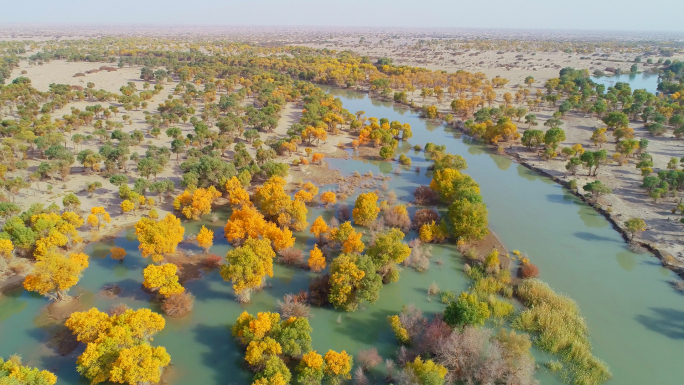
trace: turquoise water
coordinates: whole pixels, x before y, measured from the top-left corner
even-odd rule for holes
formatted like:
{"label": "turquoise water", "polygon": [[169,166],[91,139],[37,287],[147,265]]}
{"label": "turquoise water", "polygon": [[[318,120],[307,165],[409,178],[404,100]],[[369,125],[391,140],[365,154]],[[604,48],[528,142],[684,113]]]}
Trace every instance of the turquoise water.
{"label": "turquoise water", "polygon": [[[447,151],[465,156],[469,165],[468,171],[481,186],[483,197],[489,208],[491,227],[510,250],[516,249],[525,253],[540,267],[541,277],[557,291],[567,294],[578,302],[589,327],[595,354],[608,363],[614,375],[614,384],[676,384],[684,377],[684,366],[679,364],[684,341],[684,298],[670,287],[667,281],[677,278],[649,254],[633,254],[604,218],[556,184],[503,157],[489,153],[486,149],[461,138],[459,133],[421,119],[406,109],[368,99],[367,95],[335,89],[325,89],[341,98],[349,111],[365,110],[367,116],[383,117],[411,124],[415,136],[407,143],[402,143],[398,152],[406,154],[421,171],[403,171],[399,176],[393,173],[398,163],[355,159],[329,159],[330,166],[341,170],[343,174],[371,171],[393,177],[387,184],[401,199],[410,201],[415,187],[430,181],[424,154],[413,151],[409,146],[429,142],[447,145]],[[244,351],[231,338],[229,327],[241,312],[273,311],[277,300],[285,294],[306,290],[314,273],[275,265],[273,278],[268,279],[269,287],[253,295],[251,304],[240,305],[235,301],[229,284],[223,281],[216,271],[206,273],[201,279],[188,282],[186,288],[196,296],[194,311],[183,319],[167,318],[167,326],[155,339],[155,343],[166,347],[173,358],[170,379],[173,384],[243,384],[251,382],[251,374],[242,366]],[[400,282],[383,287],[378,301],[353,313],[338,312],[333,309],[312,308],[313,347],[320,352],[343,349],[354,354],[360,349],[376,346],[383,357],[392,357],[397,346],[386,321],[387,315],[398,313],[403,305],[413,303],[429,314],[442,310],[444,306],[434,299],[428,302],[427,287],[434,281],[444,290],[463,291],[469,284],[462,271],[463,262],[452,245],[434,246],[430,269],[422,274],[409,269],[402,270]],[[45,314],[46,299],[21,289],[0,298],[0,357],[19,352],[27,364],[56,371],[60,384],[88,384],[75,372],[75,362],[83,347],[64,357],[58,355],[51,345],[44,342],[60,327]],[[88,245],[86,251],[91,257],[91,265],[71,294],[80,295],[84,310],[94,305],[102,310],[123,302],[134,308],[156,306],[141,289],[142,270],[149,262],[140,257],[132,230],[119,233],[115,240]],[[222,256],[230,249],[222,233],[227,213],[219,212],[221,220],[215,224],[205,221],[186,224],[186,235],[196,234],[202,223],[215,230],[216,239],[210,253]],[[118,299],[98,296],[101,287],[115,282],[124,289]],[[115,244],[127,249],[128,255],[122,264],[108,258],[108,250]],[[335,213],[316,206],[309,209],[309,224],[320,214],[327,219]],[[300,232],[297,244],[307,255],[314,242]],[[558,380],[541,370],[538,377],[543,384],[556,384]],[[195,246],[181,245],[185,251],[198,251]],[[350,196],[346,203],[351,204],[356,196]],[[547,356],[534,352],[538,358]]]}
{"label": "turquoise water", "polygon": [[638,73],[636,74],[625,74],[609,76],[595,77],[590,77],[594,82],[605,85],[607,87],[614,86],[616,82],[621,82],[628,83],[632,90],[639,89],[644,89],[650,93],[657,94],[657,87],[659,82],[657,74]]}

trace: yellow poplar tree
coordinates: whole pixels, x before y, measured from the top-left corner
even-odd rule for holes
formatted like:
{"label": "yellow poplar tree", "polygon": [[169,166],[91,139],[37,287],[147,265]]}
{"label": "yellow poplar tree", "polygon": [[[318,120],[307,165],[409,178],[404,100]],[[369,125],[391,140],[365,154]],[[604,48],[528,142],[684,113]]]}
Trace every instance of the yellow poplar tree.
{"label": "yellow poplar tree", "polygon": [[162,262],[164,254],[171,254],[175,252],[177,246],[183,239],[185,229],[181,225],[180,219],[171,214],[167,214],[165,218],[159,221],[152,220],[152,219],[143,217],[135,224],[135,232],[140,243],[139,247],[143,257],[152,256],[153,262]]}
{"label": "yellow poplar tree", "polygon": [[308,260],[308,265],[311,270],[315,272],[319,272],[326,268],[326,261],[321,250],[319,249],[317,244],[315,244],[313,249],[310,252],[310,257]]}
{"label": "yellow poplar tree", "polygon": [[353,358],[349,355],[344,350],[339,353],[332,350],[329,350],[324,357],[325,364],[324,373],[326,377],[331,384],[340,384],[343,380],[351,379],[351,369],[353,365]]}
{"label": "yellow poplar tree", "polygon": [[329,232],[330,230],[329,226],[326,223],[322,217],[323,216],[318,216],[314,221],[310,228],[310,233],[313,234],[319,239],[325,234]]}
{"label": "yellow poplar tree", "polygon": [[201,188],[196,189],[192,194],[187,190],[186,190],[174,200],[173,204],[175,209],[181,211],[186,218],[195,220],[199,220],[202,216],[210,213],[213,202],[216,198],[220,197],[221,193],[212,186],[207,189]]}
{"label": "yellow poplar tree", "polygon": [[232,282],[234,291],[239,294],[246,290],[252,290],[261,286],[266,276],[273,277],[273,260],[275,254],[268,240],[261,240],[248,238],[243,246],[229,251],[226,256],[227,263],[221,267],[220,273],[224,280]]}
{"label": "yellow poplar tree", "polygon": [[328,204],[334,204],[337,202],[337,198],[335,193],[331,191],[328,191],[321,194],[321,202],[323,202],[327,208]]}
{"label": "yellow poplar tree", "polygon": [[163,295],[167,297],[174,294],[181,294],[185,289],[180,285],[177,273],[177,266],[170,263],[168,263],[160,266],[154,265],[149,265],[143,270],[144,280],[143,285],[149,289],[158,290],[159,294]]}
{"label": "yellow poplar tree", "polygon": [[380,210],[377,204],[378,196],[372,192],[360,194],[356,201],[355,206],[352,212],[353,218],[355,223],[361,226],[368,226],[376,219]]}
{"label": "yellow poplar tree", "polygon": [[203,225],[198,234],[197,239],[198,245],[204,249],[206,254],[213,244],[214,232],[208,229]]}
{"label": "yellow poplar tree", "polygon": [[72,253],[67,257],[53,250],[49,251],[36,262],[33,272],[26,277],[23,284],[24,288],[30,291],[35,291],[42,295],[48,296],[51,300],[63,300],[69,297],[67,294],[68,289],[77,284],[80,278],[82,272],[89,264],[87,255],[83,253]]}
{"label": "yellow poplar tree", "polygon": [[126,310],[123,314],[110,316],[94,308],[84,312],[78,312],[72,313],[65,323],[78,340],[86,344],[86,348],[77,361],[77,369],[79,373],[87,378],[94,384],[104,382],[110,382],[127,383],[133,385],[144,383],[155,383],[160,381],[161,372],[170,362],[170,357],[163,347],[153,347],[149,345],[153,335],[162,330],[166,323],[162,316],[148,309]]}

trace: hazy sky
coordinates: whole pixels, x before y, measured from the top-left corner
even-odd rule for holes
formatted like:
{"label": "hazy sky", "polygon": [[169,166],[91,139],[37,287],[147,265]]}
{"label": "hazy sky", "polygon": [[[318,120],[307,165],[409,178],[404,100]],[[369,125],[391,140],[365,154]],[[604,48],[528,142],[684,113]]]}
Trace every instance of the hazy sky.
{"label": "hazy sky", "polygon": [[578,29],[609,30],[670,31],[684,32],[684,0],[467,0],[213,0],[13,0],[5,0],[0,15],[0,23],[19,23],[148,24],[298,26],[413,27],[466,28]]}

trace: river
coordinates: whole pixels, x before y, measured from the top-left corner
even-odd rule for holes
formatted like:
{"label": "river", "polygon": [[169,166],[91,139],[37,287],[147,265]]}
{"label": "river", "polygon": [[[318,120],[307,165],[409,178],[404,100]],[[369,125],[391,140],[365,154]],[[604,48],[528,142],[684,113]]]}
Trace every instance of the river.
{"label": "river", "polygon": [[[620,236],[604,218],[556,184],[503,157],[491,153],[481,146],[462,139],[459,133],[421,119],[406,109],[370,99],[364,94],[336,89],[325,88],[341,99],[348,111],[364,110],[367,116],[383,117],[411,124],[414,137],[401,145],[398,152],[408,155],[421,172],[404,171],[398,176],[392,172],[399,164],[355,159],[329,159],[329,165],[345,174],[370,171],[393,176],[388,188],[395,190],[400,199],[411,200],[415,186],[430,183],[425,171],[429,163],[422,152],[410,150],[410,145],[430,142],[447,145],[447,151],[464,156],[470,165],[467,171],[479,184],[489,209],[491,228],[510,250],[516,249],[527,254],[540,269],[541,278],[559,292],[565,293],[577,301],[589,327],[595,355],[609,364],[616,384],[678,384],[684,376],[684,366],[680,365],[680,356],[684,342],[684,298],[667,283],[677,278],[651,255],[631,253]],[[248,384],[252,374],[242,368],[244,350],[233,341],[229,327],[241,312],[273,311],[277,300],[285,294],[305,290],[314,274],[298,269],[275,266],[269,287],[253,295],[251,304],[240,305],[236,302],[229,285],[214,271],[185,285],[197,297],[193,313],[182,319],[167,318],[166,328],[155,337],[154,344],[165,346],[172,357],[171,381],[175,384]],[[440,311],[445,307],[434,298],[427,299],[427,287],[434,281],[444,290],[462,291],[469,284],[462,271],[463,262],[452,245],[434,246],[430,269],[423,274],[404,268],[399,282],[383,287],[378,301],[353,313],[338,312],[333,309],[312,308],[313,347],[322,354],[329,349],[346,350],[352,354],[374,345],[383,357],[392,357],[398,345],[385,319],[388,315],[398,313],[403,305],[413,303],[429,314]],[[88,384],[75,370],[75,361],[83,347],[66,356],[59,356],[48,341],[59,326],[47,318],[45,310],[47,299],[20,289],[0,298],[0,355],[21,354],[26,364],[55,371],[59,378],[58,384]],[[80,295],[84,308],[95,306],[103,310],[122,302],[134,308],[147,307],[159,310],[141,290],[142,270],[149,262],[141,258],[133,231],[123,230],[114,240],[89,244],[85,250],[91,257],[91,265],[71,294]],[[186,234],[196,234],[202,223],[213,229],[217,237],[210,253],[223,256],[230,247],[222,236],[227,212],[219,211],[221,220],[215,224],[206,221],[186,223]],[[103,285],[117,283],[123,290],[119,298],[107,298],[97,294]],[[129,254],[122,263],[111,260],[107,251],[114,245],[124,247]],[[298,244],[307,254],[314,242],[306,233],[297,233]],[[327,219],[335,213],[330,209],[310,208],[309,224],[320,214]],[[560,383],[558,379],[541,369],[538,376],[542,384]],[[200,252],[195,246],[181,245],[185,251]],[[535,351],[540,364],[549,357]],[[356,196],[350,196],[346,203],[352,204]]]}

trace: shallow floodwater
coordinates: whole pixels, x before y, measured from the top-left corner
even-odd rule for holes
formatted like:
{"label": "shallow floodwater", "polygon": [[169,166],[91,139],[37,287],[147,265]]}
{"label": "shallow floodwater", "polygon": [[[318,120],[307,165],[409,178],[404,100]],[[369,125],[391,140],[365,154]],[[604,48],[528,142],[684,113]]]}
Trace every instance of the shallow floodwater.
{"label": "shallow floodwater", "polygon": [[657,94],[657,87],[659,82],[657,74],[639,73],[633,74],[630,73],[618,75],[595,77],[590,78],[596,83],[605,85],[607,87],[612,87],[618,82],[628,83],[632,90],[639,89],[644,89],[650,93]]}
{"label": "shallow floodwater", "polygon": [[[415,186],[430,183],[425,171],[429,163],[422,152],[414,152],[408,144],[445,143],[449,152],[464,156],[470,165],[467,171],[481,185],[483,197],[489,208],[491,227],[509,249],[524,252],[540,267],[541,277],[557,291],[567,294],[578,302],[590,330],[595,354],[610,365],[616,384],[678,384],[684,376],[681,354],[684,343],[684,298],[666,282],[677,278],[649,254],[632,254],[619,235],[604,218],[556,184],[503,157],[489,153],[481,146],[462,139],[458,133],[418,118],[408,110],[370,99],[363,94],[335,89],[325,89],[342,99],[346,108],[353,113],[361,109],[369,116],[383,117],[411,124],[415,137],[400,145],[399,152],[411,157],[414,167],[395,176],[396,162],[329,159],[329,165],[347,174],[355,171],[381,173],[392,177],[388,184],[403,200],[411,200]],[[170,380],[175,384],[249,384],[252,376],[242,365],[244,350],[233,341],[229,327],[241,312],[274,311],[277,300],[285,294],[305,290],[315,273],[276,265],[268,288],[252,296],[252,304],[242,305],[235,302],[230,285],[222,280],[217,271],[207,273],[202,279],[187,282],[186,288],[196,296],[195,308],[190,315],[180,320],[168,318],[165,330],[155,337],[154,343],[167,347],[173,362]],[[399,282],[384,286],[376,304],[363,306],[355,313],[346,313],[328,309],[312,308],[313,348],[324,353],[329,349],[346,350],[352,354],[374,345],[383,357],[392,357],[397,347],[394,337],[386,322],[386,316],[398,313],[403,305],[413,303],[430,315],[445,308],[435,299],[427,300],[427,287],[434,281],[444,290],[462,291],[469,284],[462,271],[463,262],[453,246],[434,246],[430,270],[421,274],[409,269],[403,269]],[[88,384],[75,372],[75,360],[84,347],[65,357],[58,356],[50,345],[43,345],[57,328],[45,315],[46,298],[18,290],[0,299],[0,357],[19,352],[27,364],[56,371],[60,384]],[[71,294],[80,295],[85,308],[95,306],[103,310],[122,302],[134,308],[155,306],[141,289],[142,270],[149,262],[140,256],[134,234],[128,230],[120,233],[114,241],[88,245],[86,251],[91,257],[91,265]],[[186,223],[186,234],[196,234],[202,223],[215,230],[216,239],[210,253],[223,256],[230,247],[222,236],[226,213],[220,212],[221,220],[214,225],[206,221]],[[97,294],[103,285],[118,283],[123,290],[119,298],[109,299]],[[114,244],[126,248],[128,255],[122,263],[111,260],[107,252]],[[309,224],[320,214],[329,220],[334,211],[311,207],[309,211]],[[314,241],[300,232],[297,244],[308,255]],[[543,384],[557,384],[560,380],[541,369],[537,376]],[[540,364],[549,359],[547,355],[534,351]],[[181,245],[185,251],[200,251],[192,246]]]}

